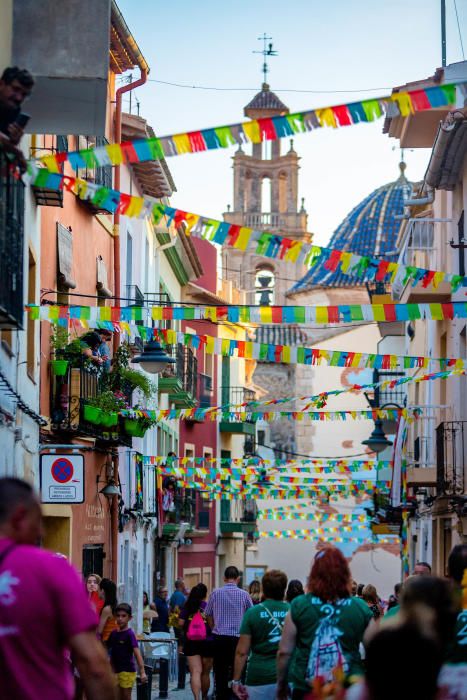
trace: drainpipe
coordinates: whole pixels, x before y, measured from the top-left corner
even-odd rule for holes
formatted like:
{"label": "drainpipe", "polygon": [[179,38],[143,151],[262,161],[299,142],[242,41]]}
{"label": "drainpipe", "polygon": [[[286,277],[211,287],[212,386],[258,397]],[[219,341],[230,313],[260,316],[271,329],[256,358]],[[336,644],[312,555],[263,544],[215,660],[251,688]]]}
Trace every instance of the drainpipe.
{"label": "drainpipe", "polygon": [[[149,67],[115,2],[112,2],[112,21],[117,24],[120,32],[125,36],[135,58],[135,62],[141,71],[139,80],[116,89],[116,103],[114,137],[114,143],[121,143],[122,103],[122,95],[146,83]],[[117,307],[120,307],[121,282],[120,257],[120,213],[118,209],[114,214],[113,232],[114,274],[114,285],[116,297],[115,302]],[[118,577],[117,565],[118,545],[118,499],[113,497],[111,507],[111,577],[116,582]],[[112,455],[114,477],[117,484],[119,480],[118,467],[119,463],[118,450],[115,450]],[[114,176],[114,186],[116,190],[120,190],[121,182],[120,166],[116,165]],[[119,343],[118,334],[114,334],[114,351]]]}
{"label": "drainpipe", "polygon": [[[120,244],[120,213],[117,208],[114,214],[113,235],[114,270],[115,306],[120,307],[121,285]],[[146,82],[148,69],[144,61],[145,68],[140,67],[140,76],[139,80],[121,87],[116,91],[116,101],[115,124],[114,139],[115,143],[121,143],[122,123],[122,95],[142,85]],[[111,576],[112,580],[117,581],[118,573],[117,567],[118,545],[118,508],[119,504],[117,498],[113,498],[111,505]],[[114,188],[119,192],[121,185],[121,178],[120,165],[115,166],[114,181]],[[119,482],[119,476],[118,467],[119,461],[118,451],[113,455],[114,471],[115,483]],[[119,344],[119,336],[115,332],[114,337],[114,352]]]}
{"label": "drainpipe", "polygon": [[[115,134],[114,139],[115,143],[121,143],[122,95],[144,84],[147,79],[147,63],[146,68],[140,67],[140,78],[135,82],[120,87],[116,92]],[[119,230],[120,224],[120,212],[117,210],[114,214],[113,237],[114,235],[114,284],[116,292],[116,306],[120,306],[121,283],[120,266],[120,234]],[[114,181],[114,188],[120,191],[121,181],[120,165],[115,166]]]}

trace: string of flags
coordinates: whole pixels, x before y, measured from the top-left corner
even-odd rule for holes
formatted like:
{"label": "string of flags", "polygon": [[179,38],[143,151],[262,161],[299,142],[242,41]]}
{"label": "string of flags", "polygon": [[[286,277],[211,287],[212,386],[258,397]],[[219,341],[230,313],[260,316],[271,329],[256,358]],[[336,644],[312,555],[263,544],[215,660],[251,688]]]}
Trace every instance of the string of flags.
{"label": "string of flags", "polygon": [[215,323],[220,322],[268,324],[327,324],[377,322],[414,321],[422,319],[438,321],[467,318],[467,302],[451,302],[449,303],[418,303],[352,304],[304,306],[240,306],[236,305],[200,306],[150,306],[145,307],[131,306],[126,307],[98,306],[35,305],[29,304],[26,308],[31,319],[65,324],[70,320],[122,322],[130,323],[140,321],[147,325],[152,321],[186,321],[207,320]]}
{"label": "string of flags", "polygon": [[[322,392],[311,396],[298,396],[258,401],[252,400],[236,404],[228,404],[206,408],[198,408],[182,409],[182,413],[178,414],[178,410],[173,412],[169,409],[163,412],[165,419],[185,417],[184,418],[204,420],[205,416],[211,413],[231,411],[238,414],[242,420],[246,420],[251,412],[256,408],[272,405],[281,405],[287,403],[301,401],[308,402],[300,410],[305,413],[312,407],[320,409],[326,406],[330,396],[338,396],[345,393],[356,393],[367,390],[394,388],[409,383],[417,383],[465,375],[467,370],[459,369],[450,369],[445,371],[413,376],[404,376],[397,379],[388,379],[378,382],[363,384],[354,384],[339,389]],[[156,411],[137,409],[130,409],[119,412],[124,417],[147,418],[154,421],[162,411]],[[406,419],[413,420],[422,414],[421,408],[412,408],[404,410]],[[233,408],[245,408],[243,412],[232,411]]]}
{"label": "string of flags", "polygon": [[[359,516],[351,519],[346,517],[334,518],[316,517],[316,514],[296,511],[287,512],[283,511],[275,512],[260,510],[257,515],[258,520],[285,521],[292,520],[297,520],[314,521],[318,523],[332,523],[336,522],[345,523],[350,523],[355,522],[360,524],[367,523],[368,519],[366,515]],[[335,514],[339,516],[344,514]]]}
{"label": "string of flags", "polygon": [[[258,360],[264,362],[286,362],[316,366],[326,365],[333,367],[370,368],[385,370],[401,368],[406,369],[422,368],[427,369],[431,363],[438,363],[441,370],[450,367],[466,368],[467,358],[434,358],[423,356],[416,356],[354,352],[301,346],[292,346],[271,344],[216,337],[183,332],[170,329],[155,329],[147,327],[148,335],[142,334],[149,338],[153,336],[169,345],[182,344],[195,350],[202,348],[209,354]],[[140,332],[141,326],[135,326],[135,332]]]}
{"label": "string of flags", "polygon": [[[314,541],[324,539],[322,533],[320,537],[312,530],[290,530],[268,531],[258,531],[259,538],[282,539],[301,539],[309,541]],[[399,542],[399,538],[395,536],[384,537],[380,536],[375,536],[364,538],[360,538],[349,535],[342,537],[335,535],[331,537],[326,537],[326,540],[338,543],[374,543],[375,545],[388,544],[394,544]]]}
{"label": "string of flags", "polygon": [[[410,420],[413,414],[413,409],[400,409],[396,408],[330,411],[267,411],[261,410],[249,411],[232,411],[219,408],[215,410],[209,409],[202,409],[191,408],[187,409],[173,409],[145,410],[135,413],[139,417],[146,417],[152,421],[159,422],[163,420],[209,420],[213,422],[237,422],[242,421],[255,422],[260,420],[268,422],[272,422],[286,419],[297,421],[309,420],[322,422],[329,421],[364,420],[374,420],[379,419],[393,421],[397,421],[401,415]],[[132,417],[131,409],[127,412],[122,410],[121,414],[127,417]]]}
{"label": "string of flags", "polygon": [[[315,468],[328,467],[335,468],[339,466],[360,469],[381,469],[389,466],[391,462],[384,460],[355,460],[351,458],[319,458],[285,459],[281,458],[271,459],[265,459],[257,456],[237,458],[215,457],[171,457],[156,455],[143,455],[143,464],[155,466],[162,465],[183,465],[203,467],[207,465],[219,465],[224,468],[231,465],[249,468],[268,466],[279,468],[289,468],[296,465],[311,465]],[[302,504],[297,504],[297,507],[307,507]]]}
{"label": "string of flags", "polygon": [[72,323],[87,328],[107,329],[113,332],[126,332],[130,337],[139,336],[146,342],[154,338],[170,346],[180,343],[196,351],[201,348],[204,352],[218,356],[233,357],[258,360],[262,362],[300,364],[315,366],[346,367],[363,369],[370,368],[383,370],[398,369],[426,369],[436,363],[442,370],[450,367],[467,368],[467,358],[433,358],[426,356],[417,356],[355,352],[294,345],[282,345],[216,337],[167,329],[162,329],[139,325],[107,321],[78,321],[74,319]]}
{"label": "string of flags", "polygon": [[364,281],[371,280],[392,283],[397,279],[404,285],[409,284],[436,288],[443,282],[450,284],[452,292],[462,286],[467,286],[467,277],[452,273],[404,265],[400,263],[332,248],[321,247],[303,240],[295,240],[270,232],[232,224],[155,202],[153,198],[133,196],[78,178],[40,168],[30,164],[28,174],[24,177],[34,187],[50,189],[66,189],[84,200],[88,200],[95,206],[113,213],[117,211],[126,217],[151,218],[156,226],[165,216],[167,228],[173,224],[179,230],[183,227],[184,235],[189,235],[243,251],[251,251],[264,257],[292,262],[310,269],[321,266],[329,272],[339,271]]}
{"label": "string of flags", "polygon": [[216,149],[274,140],[312,131],[324,127],[334,128],[372,122],[382,117],[406,117],[416,112],[455,105],[457,88],[463,85],[444,84],[428,88],[399,92],[387,96],[309,110],[228,125],[174,134],[157,138],[140,139],[119,144],[112,144],[70,152],[61,152],[44,156],[39,159],[48,169],[57,172],[65,162],[69,162],[73,169],[99,167],[157,160],[167,157]]}
{"label": "string of flags", "polygon": [[[335,483],[366,482],[376,480],[377,474],[366,474],[362,476],[353,472],[312,472],[300,471],[284,473],[268,471],[266,482],[260,482],[272,486],[280,486],[282,482],[298,484],[303,483],[322,483],[331,484]],[[258,472],[241,470],[227,470],[223,469],[209,470],[205,468],[185,467],[165,467],[160,468],[162,474],[184,479],[194,479],[202,483],[233,482],[238,481],[247,483],[258,480]],[[341,479],[342,476],[350,478]]]}

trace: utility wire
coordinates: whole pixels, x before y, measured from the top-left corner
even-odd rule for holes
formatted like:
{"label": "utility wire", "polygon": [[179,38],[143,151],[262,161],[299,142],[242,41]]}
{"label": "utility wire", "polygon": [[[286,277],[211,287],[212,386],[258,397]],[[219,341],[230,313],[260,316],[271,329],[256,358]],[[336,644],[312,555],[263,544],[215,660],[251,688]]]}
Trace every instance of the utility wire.
{"label": "utility wire", "polygon": [[462,54],[463,60],[465,60],[465,56],[463,42],[458,12],[457,6],[457,2],[458,1],[454,0],[454,5],[459,36]]}
{"label": "utility wire", "polygon": [[[154,79],[150,79],[146,82],[151,82],[186,89],[194,89],[214,91],[247,91],[258,92],[258,87],[247,87],[243,88],[237,87],[223,87],[196,85],[182,84],[173,82]],[[321,90],[301,89],[279,88],[275,88],[275,92],[307,93],[314,94],[322,94],[353,93],[370,92],[386,90],[390,90],[393,88],[386,86],[384,87],[338,90]]]}

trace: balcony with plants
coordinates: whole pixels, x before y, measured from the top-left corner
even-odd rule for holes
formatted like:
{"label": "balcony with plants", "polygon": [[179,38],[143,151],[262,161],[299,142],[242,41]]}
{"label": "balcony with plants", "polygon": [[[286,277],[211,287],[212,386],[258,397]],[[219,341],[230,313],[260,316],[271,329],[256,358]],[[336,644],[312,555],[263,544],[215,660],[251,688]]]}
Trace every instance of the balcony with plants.
{"label": "balcony with plants", "polygon": [[192,350],[180,343],[166,347],[167,354],[174,358],[177,361],[172,365],[168,366],[159,376],[158,383],[158,389],[159,393],[168,393],[169,404],[174,404],[176,408],[190,408],[196,405],[197,399],[197,360]]}
{"label": "balcony with plants", "polygon": [[50,423],[54,431],[94,437],[99,440],[118,444],[131,445],[131,437],[142,437],[154,421],[144,417],[125,417],[120,412],[130,410],[146,409],[146,402],[154,395],[155,389],[146,374],[130,367],[130,350],[126,344],[120,345],[116,352],[109,370],[95,364],[90,358],[83,355],[82,348],[82,340],[77,338],[69,342],[67,328],[56,326],[51,337],[51,344],[54,356],[50,363],[51,376],[50,411]]}

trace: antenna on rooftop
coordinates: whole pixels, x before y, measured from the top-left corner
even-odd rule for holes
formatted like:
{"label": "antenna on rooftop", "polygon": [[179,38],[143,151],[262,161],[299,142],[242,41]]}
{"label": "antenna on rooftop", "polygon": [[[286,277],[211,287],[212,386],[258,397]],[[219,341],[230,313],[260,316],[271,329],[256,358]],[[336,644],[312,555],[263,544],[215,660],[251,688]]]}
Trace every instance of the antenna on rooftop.
{"label": "antenna on rooftop", "polygon": [[275,56],[279,55],[277,51],[273,49],[272,37],[268,36],[265,32],[262,37],[258,37],[258,41],[263,41],[263,50],[259,51],[253,51],[253,53],[262,54],[264,58],[262,69],[263,75],[263,83],[266,84],[267,82],[267,74],[269,71],[268,61],[268,57]]}

